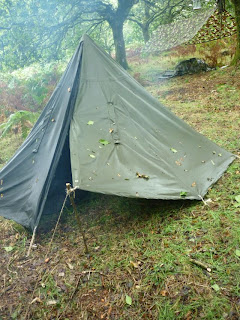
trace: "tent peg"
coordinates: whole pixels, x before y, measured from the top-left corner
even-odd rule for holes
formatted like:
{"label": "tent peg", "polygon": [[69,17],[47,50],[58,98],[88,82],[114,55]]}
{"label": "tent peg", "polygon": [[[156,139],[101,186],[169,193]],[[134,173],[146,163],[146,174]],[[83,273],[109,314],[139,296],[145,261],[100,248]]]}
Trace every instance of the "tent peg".
{"label": "tent peg", "polygon": [[27,256],[28,258],[31,252],[32,247],[34,243],[36,233],[37,227],[36,225],[35,228],[34,228],[30,244],[27,254]]}

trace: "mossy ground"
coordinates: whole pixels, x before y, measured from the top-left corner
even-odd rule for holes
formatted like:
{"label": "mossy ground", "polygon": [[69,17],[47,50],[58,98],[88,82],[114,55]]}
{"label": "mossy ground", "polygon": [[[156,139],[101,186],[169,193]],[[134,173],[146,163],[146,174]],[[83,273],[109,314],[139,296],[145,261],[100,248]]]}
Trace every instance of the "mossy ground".
{"label": "mossy ground", "polygon": [[[65,209],[51,247],[51,252],[46,255],[52,234],[50,231],[38,234],[30,258],[24,258],[32,236],[14,223],[1,219],[0,224],[1,263],[0,292],[0,319],[26,319],[26,312],[29,319],[160,319],[209,319],[240,319],[240,275],[239,271],[240,255],[240,209],[235,198],[240,192],[239,180],[240,176],[239,160],[237,159],[218,182],[210,189],[206,199],[211,199],[206,207],[201,201],[159,201],[131,199],[95,194],[90,194],[81,200],[78,208],[85,227],[90,251],[89,255],[84,254],[84,246],[71,209]],[[147,89],[170,109],[200,132],[231,152],[240,155],[240,71],[230,67],[196,75],[191,75],[162,81],[158,80],[156,70],[164,70],[164,60],[155,59],[132,61],[132,73],[147,81]],[[0,158],[5,161],[20,142],[13,145],[14,137],[9,137],[0,142],[1,146]],[[40,227],[43,231],[45,224],[54,226],[56,217],[43,217]],[[198,266],[193,261],[202,262],[207,268]]]}

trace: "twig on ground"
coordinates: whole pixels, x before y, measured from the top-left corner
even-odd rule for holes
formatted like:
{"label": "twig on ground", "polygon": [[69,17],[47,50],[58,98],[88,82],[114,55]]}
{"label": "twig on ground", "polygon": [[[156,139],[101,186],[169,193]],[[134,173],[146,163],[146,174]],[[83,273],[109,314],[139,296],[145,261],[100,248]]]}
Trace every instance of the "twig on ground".
{"label": "twig on ground", "polygon": [[203,269],[208,270],[206,271],[210,272],[213,270],[209,267],[210,266],[200,261],[193,259],[190,258],[190,262],[202,268]]}
{"label": "twig on ground", "polygon": [[82,275],[79,275],[76,285],[72,293],[66,306],[60,315],[58,315],[57,320],[63,319],[62,318],[65,314],[69,306],[69,304],[70,304],[78,289],[80,283],[81,277],[84,275],[80,274]]}

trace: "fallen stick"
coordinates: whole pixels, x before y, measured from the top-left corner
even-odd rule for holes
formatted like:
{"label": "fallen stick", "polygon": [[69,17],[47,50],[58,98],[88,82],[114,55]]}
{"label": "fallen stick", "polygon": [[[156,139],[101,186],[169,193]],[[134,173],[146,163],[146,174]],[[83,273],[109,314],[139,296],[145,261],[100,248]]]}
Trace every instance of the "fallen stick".
{"label": "fallen stick", "polygon": [[193,259],[190,258],[190,262],[202,268],[203,269],[204,269],[209,272],[213,271],[212,270],[208,265],[204,263],[197,260]]}
{"label": "fallen stick", "polygon": [[63,319],[62,318],[65,314],[77,291],[79,286],[82,275],[81,274],[78,278],[77,282],[73,291],[71,295],[67,304],[62,312],[62,313],[57,316],[57,320]]}

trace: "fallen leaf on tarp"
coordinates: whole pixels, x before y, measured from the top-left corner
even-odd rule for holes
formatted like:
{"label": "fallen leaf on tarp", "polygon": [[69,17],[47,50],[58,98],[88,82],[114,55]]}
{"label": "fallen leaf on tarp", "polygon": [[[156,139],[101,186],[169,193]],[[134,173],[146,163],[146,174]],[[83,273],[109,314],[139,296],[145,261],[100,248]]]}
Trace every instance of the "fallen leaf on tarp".
{"label": "fallen leaf on tarp", "polygon": [[88,155],[92,158],[96,158],[96,156],[92,154],[90,154]]}
{"label": "fallen leaf on tarp", "polygon": [[182,191],[181,193],[180,191],[180,196],[182,197],[186,197],[187,196],[187,192]]}
{"label": "fallen leaf on tarp", "polygon": [[90,121],[92,120],[88,121],[87,125],[93,125],[94,123],[94,121]]}
{"label": "fallen leaf on tarp", "polygon": [[146,180],[149,180],[149,176],[145,175],[146,174],[141,174],[138,172],[136,172],[136,175],[138,178],[142,178]]}
{"label": "fallen leaf on tarp", "polygon": [[132,305],[132,298],[130,296],[126,295],[126,302],[128,305]]}
{"label": "fallen leaf on tarp", "polygon": [[196,182],[193,182],[191,186],[194,187],[196,187]]}
{"label": "fallen leaf on tarp", "polygon": [[176,149],[172,148],[170,149],[173,153],[177,153],[178,151]]}
{"label": "fallen leaf on tarp", "polygon": [[113,133],[114,131],[114,129],[110,128],[109,131],[109,133]]}
{"label": "fallen leaf on tarp", "polygon": [[103,145],[107,145],[111,143],[110,142],[106,140],[102,139],[100,139],[99,142],[100,143]]}

